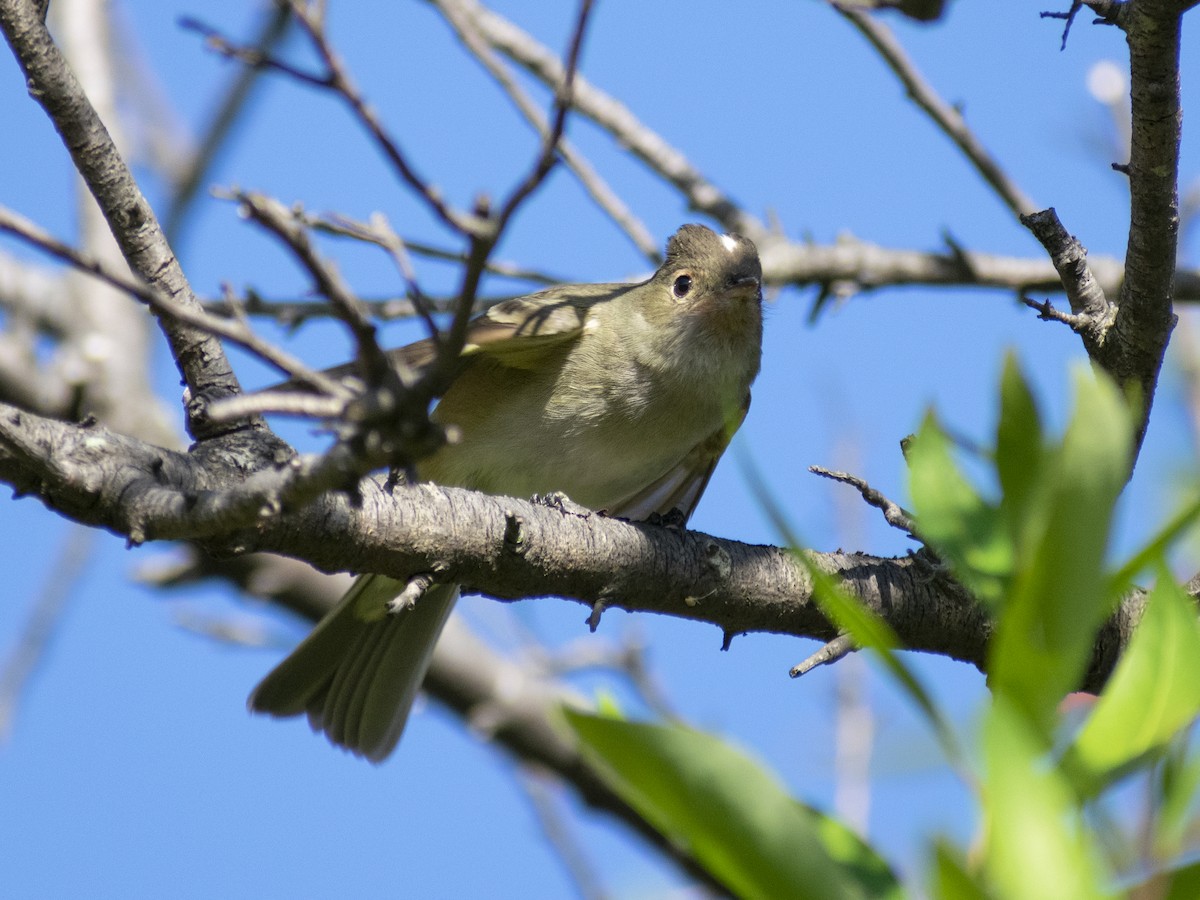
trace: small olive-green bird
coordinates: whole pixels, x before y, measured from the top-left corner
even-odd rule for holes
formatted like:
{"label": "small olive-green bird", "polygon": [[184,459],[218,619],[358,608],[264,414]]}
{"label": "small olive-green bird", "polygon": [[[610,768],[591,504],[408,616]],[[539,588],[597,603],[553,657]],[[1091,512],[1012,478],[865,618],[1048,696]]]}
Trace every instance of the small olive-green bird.
{"label": "small olive-green bird", "polygon": [[[521,498],[558,491],[586,507],[633,520],[679,510],[686,519],[694,509],[722,453],[749,408],[750,387],[760,367],[762,324],[761,266],[754,243],[736,234],[719,235],[701,225],[685,225],[668,241],[664,264],[646,281],[635,284],[563,285],[496,305],[472,321],[458,371],[432,415],[438,423],[456,428],[459,438],[417,464],[420,479]],[[314,730],[324,731],[331,741],[373,761],[382,761],[398,743],[439,635],[460,592],[455,584],[435,584],[405,611],[387,613],[388,603],[402,592],[405,581],[364,574],[303,642],[256,686],[248,701],[252,711],[285,717],[306,714]],[[429,365],[435,348],[428,339],[393,352],[408,365]]]}

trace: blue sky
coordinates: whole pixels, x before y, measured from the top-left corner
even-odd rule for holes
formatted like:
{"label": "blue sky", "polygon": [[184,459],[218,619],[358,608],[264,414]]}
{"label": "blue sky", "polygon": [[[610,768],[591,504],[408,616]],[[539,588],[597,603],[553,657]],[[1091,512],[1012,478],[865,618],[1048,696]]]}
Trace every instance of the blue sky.
{"label": "blue sky", "polygon": [[[416,715],[396,756],[377,769],[334,750],[302,725],[249,718],[244,696],[304,627],[210,589],[161,597],[130,583],[130,573],[171,551],[167,546],[126,550],[121,540],[102,534],[0,758],[1,893],[7,896],[241,897],[364,895],[529,897],[568,895],[572,886],[546,844],[511,765],[434,706]],[[941,250],[945,234],[969,249],[1030,257],[1041,251],[950,144],[911,104],[865,42],[823,4],[640,3],[599,2],[583,54],[583,74],[618,97],[755,215],[775,215],[788,236],[828,243],[844,232],[888,247]],[[910,545],[840,487],[807,474],[810,463],[851,469],[894,498],[905,499],[899,443],[931,403],[954,428],[985,441],[993,425],[995,384],[1005,348],[1016,347],[1051,418],[1061,423],[1071,363],[1083,357],[1075,338],[998,292],[909,288],[855,298],[808,325],[811,293],[785,289],[771,302],[754,407],[738,439],[811,547],[900,554]],[[1126,59],[1119,32],[1078,22],[1065,52],[1059,52],[1059,25],[1037,18],[1045,3],[956,3],[944,25],[918,29],[890,19],[919,66],[1038,205],[1053,206],[1093,254],[1123,255],[1127,218],[1125,184],[1113,171],[1109,115],[1086,91],[1086,73],[1098,59]],[[361,84],[427,177],[462,205],[481,190],[500,197],[526,170],[537,142],[424,3],[333,4],[333,34]],[[713,626],[609,612],[598,637],[643,634],[659,680],[687,719],[732,737],[774,767],[801,798],[826,807],[833,801],[835,670],[824,667],[793,683],[786,671],[816,647],[779,636],[740,636],[725,654]],[[381,209],[405,237],[442,238],[340,107],[313,90],[268,77],[211,180],[360,218]],[[972,823],[968,795],[941,763],[929,735],[882,677],[867,677],[878,728],[872,765],[870,837],[905,873],[923,872],[922,840],[940,832],[966,843]],[[585,282],[644,273],[646,264],[561,169],[521,212],[498,255]],[[191,13],[235,37],[253,33],[251,12],[172,0],[124,0],[118,5],[179,117],[195,131],[231,70],[176,22]],[[70,169],[54,134],[7,55],[0,62],[0,118],[7,134],[0,201],[66,237],[74,232]],[[278,297],[307,287],[284,253],[219,200],[204,200],[178,253],[197,291],[212,295],[223,281]],[[5,502],[0,538],[8,601],[0,605],[0,654],[11,648],[33,599],[58,563],[71,526],[30,499]],[[1177,376],[1169,372],[1119,527],[1118,547],[1128,547],[1162,519],[1193,451]],[[676,196],[585,121],[572,121],[568,133],[662,240],[691,216]],[[620,830],[583,811],[574,823],[583,846],[617,896],[655,896],[679,880]],[[545,598],[508,607],[475,597],[459,607],[488,638],[511,648],[518,623],[555,647],[586,636],[582,607]],[[691,526],[746,542],[777,542],[732,458],[722,463]],[[914,663],[967,731],[985,694],[977,671],[945,660],[921,656]],[[220,644],[177,627],[179,613],[264,619],[282,646],[258,650]],[[364,296],[399,289],[385,258],[339,243],[325,246]],[[496,7],[553,47],[562,47],[573,13],[570,5],[512,1]],[[338,328],[312,325],[293,335],[293,348],[316,364],[341,362],[348,343]],[[579,677],[582,691],[612,690],[637,713],[637,699],[615,679]],[[165,399],[177,402],[175,376],[163,350],[155,374]],[[453,284],[446,268],[421,265],[422,285],[435,291]],[[1183,178],[1200,177],[1200,154],[1185,133]],[[235,353],[245,383],[265,384],[264,369]],[[1185,50],[1185,108],[1198,69]],[[415,332],[400,324],[387,330],[397,344]],[[150,178],[145,189],[160,204],[163,189]]]}

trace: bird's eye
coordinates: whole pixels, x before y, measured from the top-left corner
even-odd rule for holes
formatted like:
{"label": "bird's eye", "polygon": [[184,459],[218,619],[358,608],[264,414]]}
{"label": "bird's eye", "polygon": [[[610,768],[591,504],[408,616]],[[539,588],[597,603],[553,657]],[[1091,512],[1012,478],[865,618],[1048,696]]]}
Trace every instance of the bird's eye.
{"label": "bird's eye", "polygon": [[693,280],[691,276],[686,274],[679,274],[673,282],[672,291],[676,299],[681,299],[685,297],[691,289]]}

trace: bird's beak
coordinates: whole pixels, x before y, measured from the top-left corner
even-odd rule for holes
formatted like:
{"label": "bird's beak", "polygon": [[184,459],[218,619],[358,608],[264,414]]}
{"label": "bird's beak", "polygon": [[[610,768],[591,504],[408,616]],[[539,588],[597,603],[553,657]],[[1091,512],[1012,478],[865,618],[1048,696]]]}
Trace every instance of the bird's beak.
{"label": "bird's beak", "polygon": [[761,278],[751,275],[746,275],[738,278],[731,284],[731,291],[736,294],[753,295],[758,295],[761,289]]}

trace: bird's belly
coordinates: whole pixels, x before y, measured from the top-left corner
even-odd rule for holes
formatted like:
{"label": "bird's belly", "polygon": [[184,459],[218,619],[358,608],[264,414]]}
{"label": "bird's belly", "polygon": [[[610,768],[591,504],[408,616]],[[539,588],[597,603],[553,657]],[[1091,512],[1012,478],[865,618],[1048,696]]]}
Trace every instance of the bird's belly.
{"label": "bird's belly", "polygon": [[487,390],[494,402],[467,406],[459,398],[481,396],[480,385],[458,384],[466,390],[448,392],[435,414],[438,421],[458,428],[458,440],[417,465],[422,479],[520,498],[557,491],[592,509],[610,509],[661,477],[722,426],[723,418],[717,409],[702,411],[665,395],[643,404],[629,404],[610,396],[573,397],[564,405],[551,386],[506,368],[476,367],[462,378],[488,378]]}
{"label": "bird's belly", "polygon": [[521,497],[560,491],[579,504],[595,509],[609,509],[663,475],[683,458],[702,438],[683,434],[684,441],[663,441],[660,436],[639,434],[634,429],[597,425],[565,429],[559,422],[540,422],[537,428],[509,429],[477,438],[464,434],[462,443],[445,448],[421,467],[421,475],[439,483],[469,487],[490,493]]}

